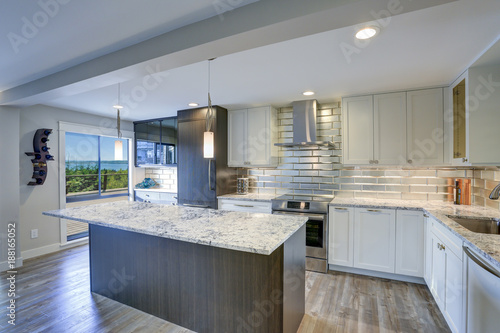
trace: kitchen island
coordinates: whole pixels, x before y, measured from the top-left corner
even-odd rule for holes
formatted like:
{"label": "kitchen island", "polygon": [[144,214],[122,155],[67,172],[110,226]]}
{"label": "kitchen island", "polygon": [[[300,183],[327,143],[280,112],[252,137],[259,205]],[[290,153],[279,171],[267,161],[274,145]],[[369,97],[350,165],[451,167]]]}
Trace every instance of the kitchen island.
{"label": "kitchen island", "polygon": [[46,215],[89,223],[90,273],[91,291],[198,332],[296,332],[304,315],[305,291],[305,217],[246,213],[145,203],[121,201],[109,203],[44,212]]}

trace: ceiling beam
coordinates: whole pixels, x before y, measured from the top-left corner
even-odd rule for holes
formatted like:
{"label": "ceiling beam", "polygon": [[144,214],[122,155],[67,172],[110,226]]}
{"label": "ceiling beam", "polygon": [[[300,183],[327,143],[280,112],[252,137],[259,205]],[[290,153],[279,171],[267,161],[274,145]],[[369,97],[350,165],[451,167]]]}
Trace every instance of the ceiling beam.
{"label": "ceiling beam", "polygon": [[[47,101],[96,89],[132,79],[166,71],[205,60],[258,47],[322,32],[371,21],[383,27],[390,24],[390,16],[401,14],[450,2],[454,0],[285,0],[263,0],[223,13],[219,15],[175,30],[47,76],[13,88],[0,92],[0,105],[26,106],[43,103]],[[214,3],[221,11],[230,9],[231,0],[219,0]]]}

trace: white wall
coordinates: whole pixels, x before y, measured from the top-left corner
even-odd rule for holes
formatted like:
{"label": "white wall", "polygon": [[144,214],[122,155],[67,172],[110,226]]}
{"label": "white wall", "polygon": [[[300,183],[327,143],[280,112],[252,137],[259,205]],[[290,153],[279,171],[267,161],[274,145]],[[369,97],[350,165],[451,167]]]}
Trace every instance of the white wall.
{"label": "white wall", "polygon": [[7,261],[7,227],[9,223],[16,222],[17,228],[17,257],[20,257],[19,246],[19,208],[20,204],[19,199],[19,159],[20,153],[17,141],[19,134],[20,111],[16,108],[0,106],[0,155],[2,159],[2,163],[0,163],[0,271],[8,270]]}
{"label": "white wall", "polygon": [[[20,117],[19,145],[22,156],[20,158],[20,223],[19,236],[23,259],[60,250],[60,232],[59,219],[42,215],[43,211],[60,209],[59,176],[59,168],[65,168],[64,160],[58,161],[59,148],[58,121],[95,126],[103,128],[116,128],[116,120],[98,116],[40,105],[37,105],[20,110]],[[32,165],[29,157],[24,155],[24,152],[33,151],[32,143],[34,132],[40,128],[49,128],[54,130],[50,136],[48,144],[51,153],[57,161],[48,162],[48,174],[43,186],[27,186],[32,174]],[[121,129],[133,131],[133,123],[122,120]],[[38,238],[34,239],[30,238],[31,229],[38,229]]]}

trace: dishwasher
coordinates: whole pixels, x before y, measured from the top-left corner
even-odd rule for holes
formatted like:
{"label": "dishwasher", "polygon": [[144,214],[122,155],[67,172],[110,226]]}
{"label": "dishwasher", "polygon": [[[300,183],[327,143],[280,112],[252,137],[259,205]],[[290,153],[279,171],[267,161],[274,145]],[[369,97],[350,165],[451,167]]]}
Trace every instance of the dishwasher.
{"label": "dishwasher", "polygon": [[464,252],[467,256],[467,333],[500,332],[500,272],[495,268],[484,260],[480,255],[476,253],[468,247],[464,246]]}

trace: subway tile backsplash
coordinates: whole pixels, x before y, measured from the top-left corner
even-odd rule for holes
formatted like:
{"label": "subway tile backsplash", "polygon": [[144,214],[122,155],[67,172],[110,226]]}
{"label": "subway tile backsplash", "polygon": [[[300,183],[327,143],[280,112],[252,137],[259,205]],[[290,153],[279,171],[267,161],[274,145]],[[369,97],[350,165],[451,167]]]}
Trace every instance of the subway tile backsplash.
{"label": "subway tile backsplash", "polygon": [[146,168],[145,173],[145,178],[150,178],[156,181],[160,186],[160,188],[173,191],[177,191],[177,167],[164,167],[162,168]]}
{"label": "subway tile backsplash", "polygon": [[[328,201],[333,197],[420,200],[452,201],[455,178],[466,178],[473,179],[472,202],[476,205],[500,209],[499,201],[487,199],[491,190],[500,180],[500,168],[430,167],[413,168],[397,167],[344,167],[341,163],[342,148],[341,127],[341,110],[338,103],[329,105],[322,105],[318,110],[317,124],[318,140],[335,142],[335,148],[292,148],[280,147],[280,165],[275,169],[241,169],[240,173],[246,174],[250,179],[250,191],[269,194],[282,195],[296,199]],[[279,143],[292,142],[293,120],[292,107],[279,109]]]}

